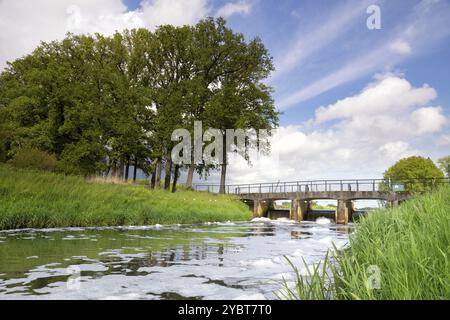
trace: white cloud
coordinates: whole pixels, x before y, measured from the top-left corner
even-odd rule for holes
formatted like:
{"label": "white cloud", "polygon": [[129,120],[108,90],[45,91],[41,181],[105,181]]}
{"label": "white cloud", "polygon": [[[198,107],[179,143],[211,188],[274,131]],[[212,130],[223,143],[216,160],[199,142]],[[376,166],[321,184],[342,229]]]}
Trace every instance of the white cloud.
{"label": "white cloud", "polygon": [[[392,74],[384,77],[380,77],[356,95],[340,100],[330,106],[318,108],[314,119],[307,121],[313,127],[292,126],[280,128],[272,142],[273,154],[262,161],[255,161],[254,166],[250,168],[242,160],[231,164],[229,177],[235,182],[243,183],[265,181],[332,178],[378,178],[391,165],[403,157],[414,155],[428,156],[430,134],[437,134],[445,129],[448,123],[442,108],[429,106],[437,96],[436,90],[426,85],[414,87],[405,79]],[[324,122],[331,122],[331,126],[323,130]],[[449,143],[450,139],[444,136],[441,141]]]}
{"label": "white cloud", "polygon": [[389,77],[379,82],[372,84],[367,87],[358,95],[350,97],[340,100],[334,104],[327,107],[321,107],[316,110],[316,118],[318,123],[320,123],[334,119],[351,118],[358,114],[375,115],[385,112],[390,112],[394,114],[401,112],[405,112],[410,108],[426,104],[436,98],[437,94],[435,90],[426,85],[420,88],[415,88],[405,79],[394,77]]}
{"label": "white cloud", "polygon": [[[360,20],[361,16],[369,4],[373,4],[373,0],[367,0],[356,3],[346,3],[335,7],[329,11],[326,15],[322,15],[319,20],[320,26],[316,26],[300,30],[295,38],[291,40],[289,46],[283,50],[283,54],[275,59],[276,70],[272,77],[272,81],[278,77],[289,72],[294,68],[302,64],[307,58],[329,45],[348,31],[350,27]],[[303,15],[295,10],[293,14],[299,17]]]}
{"label": "white cloud", "polygon": [[411,115],[411,119],[416,129],[416,134],[423,134],[439,132],[444,125],[447,124],[447,119],[442,113],[443,111],[441,107],[425,107],[414,111]]}
{"label": "white cloud", "polygon": [[26,0],[2,0],[0,4],[0,51],[0,71],[6,65],[6,61],[11,61],[31,52],[42,41],[50,41],[63,38],[67,32],[80,33],[97,33],[110,34],[117,30],[122,30],[126,28],[146,27],[152,29],[161,24],[172,24],[176,25],[193,24],[210,14],[210,9],[208,5],[208,0],[148,0],[142,2],[142,8],[131,11],[119,0],[99,0],[95,1],[87,0],[35,0],[31,2]]}
{"label": "white cloud", "polygon": [[246,1],[241,1],[233,3],[228,3],[226,4],[217,11],[216,16],[220,16],[226,18],[237,14],[246,15],[250,13],[252,8],[252,5]]}
{"label": "white cloud", "polygon": [[159,25],[166,24],[180,25],[193,24],[199,20],[207,16],[209,12],[208,4],[208,0],[191,0],[187,1],[183,0],[155,0],[151,1],[144,1],[142,5],[142,16],[145,26],[153,28]]}
{"label": "white cloud", "polygon": [[408,55],[412,53],[412,49],[409,43],[406,41],[400,39],[395,41],[390,44],[389,49],[394,53],[402,55]]}
{"label": "white cloud", "polygon": [[439,138],[436,144],[440,147],[449,147],[450,145],[450,134],[442,134]]}
{"label": "white cloud", "polygon": [[[277,105],[281,110],[285,110],[294,106],[299,103],[310,99],[337,87],[366,75],[382,70],[389,69],[405,59],[416,56],[432,48],[450,35],[450,28],[447,27],[450,16],[450,4],[445,1],[438,1],[422,0],[413,10],[406,20],[407,22],[399,26],[389,33],[384,33],[387,35],[383,42],[375,47],[373,46],[367,46],[358,52],[353,56],[349,56],[348,60],[343,62],[343,66],[314,81],[313,82],[294,91],[277,101]],[[329,41],[328,46],[334,43]]]}

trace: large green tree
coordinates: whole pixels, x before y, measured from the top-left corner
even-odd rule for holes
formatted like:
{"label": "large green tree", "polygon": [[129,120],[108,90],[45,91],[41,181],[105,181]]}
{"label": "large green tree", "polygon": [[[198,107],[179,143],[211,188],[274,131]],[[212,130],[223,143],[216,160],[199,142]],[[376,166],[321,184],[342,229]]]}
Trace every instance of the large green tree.
{"label": "large green tree", "polygon": [[[271,95],[271,88],[262,83],[273,69],[272,59],[259,38],[247,42],[242,34],[236,33],[226,26],[225,20],[211,18],[199,22],[196,26],[177,27],[168,25],[158,27],[154,32],[144,29],[127,30],[110,36],[69,34],[61,41],[43,43],[30,54],[11,63],[0,75],[0,161],[10,160],[20,149],[35,148],[57,156],[59,170],[72,174],[107,174],[127,179],[130,166],[139,167],[152,175],[152,186],[158,185],[163,165],[165,166],[165,188],[169,190],[172,174],[174,177],[173,190],[176,189],[177,178],[183,167],[179,164],[172,165],[170,157],[174,142],[170,140],[174,129],[185,128],[193,133],[194,121],[203,121],[204,130],[211,127],[223,130],[238,128],[271,129],[277,125],[278,117]],[[192,185],[194,169],[206,177],[211,169],[221,169],[221,191],[224,191],[226,172],[228,161],[225,142],[223,164],[213,165],[202,162],[188,166],[188,186]]]}
{"label": "large green tree", "polygon": [[385,171],[384,176],[385,179],[390,181],[392,183],[400,183],[404,184],[406,191],[414,191],[419,192],[429,190],[441,183],[444,178],[445,178],[443,172],[435,165],[431,159],[418,156],[414,156],[402,159]]}
{"label": "large green tree", "polygon": [[441,170],[446,174],[449,179],[450,177],[450,156],[445,156],[447,157],[440,158],[437,162]]}
{"label": "large green tree", "polygon": [[225,19],[206,19],[197,24],[195,36],[195,45],[198,49],[197,62],[197,83],[200,103],[194,111],[193,116],[202,120],[206,126],[222,130],[223,140],[223,158],[219,167],[221,171],[220,186],[220,193],[225,192],[226,175],[228,160],[226,133],[226,129],[272,129],[278,125],[278,114],[275,110],[274,104],[271,94],[272,90],[263,82],[274,69],[271,56],[259,38],[247,42],[242,34],[234,32],[226,26]]}

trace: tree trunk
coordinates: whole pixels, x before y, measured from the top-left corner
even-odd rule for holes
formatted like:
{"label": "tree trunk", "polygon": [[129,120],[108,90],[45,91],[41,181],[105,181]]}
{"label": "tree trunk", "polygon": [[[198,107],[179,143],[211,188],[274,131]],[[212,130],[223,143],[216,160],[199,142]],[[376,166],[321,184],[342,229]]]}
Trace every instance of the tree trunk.
{"label": "tree trunk", "polygon": [[124,169],[125,163],[124,158],[121,158],[119,164],[119,179],[123,180],[124,176]]}
{"label": "tree trunk", "polygon": [[160,158],[157,159],[156,168],[156,188],[160,188],[161,184],[162,168],[162,159]]}
{"label": "tree trunk", "polygon": [[106,169],[103,173],[104,178],[105,177],[108,177],[110,172],[111,172],[112,167],[111,164],[109,164]]}
{"label": "tree trunk", "polygon": [[227,165],[227,152],[226,137],[224,134],[223,139],[223,162],[221,165],[221,173],[220,186],[219,193],[224,194],[225,194],[226,175]]}
{"label": "tree trunk", "polygon": [[117,176],[117,161],[115,161],[117,160],[113,161],[112,168],[111,177],[113,178]]}
{"label": "tree trunk", "polygon": [[179,171],[180,167],[177,163],[177,165],[175,165],[174,176],[172,188],[172,193],[175,193],[176,192],[176,188],[179,175]]}
{"label": "tree trunk", "polygon": [[129,176],[129,172],[130,162],[130,158],[128,155],[126,158],[125,174],[125,180],[127,183]]}
{"label": "tree trunk", "polygon": [[137,176],[137,169],[138,163],[138,159],[135,155],[134,161],[133,176],[133,182],[136,182]]}
{"label": "tree trunk", "polygon": [[155,161],[151,175],[150,187],[151,189],[155,189],[156,182],[157,166],[157,161]]}
{"label": "tree trunk", "polygon": [[219,193],[224,194],[225,194],[226,175],[227,164],[222,164],[221,167],[221,171],[220,186]]}
{"label": "tree trunk", "polygon": [[187,176],[186,187],[188,188],[192,188],[193,184],[193,179],[195,168],[195,164],[190,164],[189,167]]}
{"label": "tree trunk", "polygon": [[165,178],[164,189],[168,191],[170,190],[171,176],[172,162],[170,157],[169,155],[166,159],[165,168]]}

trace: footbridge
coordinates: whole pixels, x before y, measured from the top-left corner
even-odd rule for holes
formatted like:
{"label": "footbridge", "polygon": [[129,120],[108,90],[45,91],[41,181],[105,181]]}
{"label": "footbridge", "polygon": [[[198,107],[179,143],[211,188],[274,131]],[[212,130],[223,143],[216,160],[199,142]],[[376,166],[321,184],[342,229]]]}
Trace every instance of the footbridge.
{"label": "footbridge", "polygon": [[312,201],[321,200],[336,200],[335,223],[340,224],[346,224],[351,221],[355,208],[354,203],[358,200],[380,200],[385,201],[391,206],[397,206],[401,203],[424,192],[428,192],[444,184],[449,184],[449,179],[422,178],[420,179],[407,179],[394,181],[382,179],[326,180],[298,181],[249,184],[236,184],[221,186],[217,184],[197,184],[193,187],[199,191],[216,192],[234,194],[251,207],[254,217],[265,217],[275,201],[284,200],[291,201],[290,219],[297,221],[303,221],[310,210]]}

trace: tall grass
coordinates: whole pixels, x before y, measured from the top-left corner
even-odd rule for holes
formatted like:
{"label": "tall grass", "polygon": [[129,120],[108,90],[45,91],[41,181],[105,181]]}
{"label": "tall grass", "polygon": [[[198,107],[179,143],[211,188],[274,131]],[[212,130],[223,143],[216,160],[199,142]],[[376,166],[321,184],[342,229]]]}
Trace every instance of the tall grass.
{"label": "tall grass", "polygon": [[431,194],[421,196],[393,209],[378,210],[361,219],[357,226],[356,231],[350,238],[350,248],[340,252],[335,249],[331,257],[325,259],[325,268],[314,267],[309,270],[310,276],[305,279],[298,275],[296,283],[297,288],[289,293],[285,287],[282,298],[293,299],[307,299],[324,297],[326,299],[376,299],[411,300],[450,299],[450,187],[445,187]]}
{"label": "tall grass", "polygon": [[0,229],[100,226],[136,225],[156,224],[195,223],[210,221],[245,220],[250,218],[251,214],[246,205],[234,197],[189,191],[181,191],[174,194],[160,190],[152,191],[138,185],[123,185],[89,182],[81,177],[14,169],[5,165],[0,165]]}

